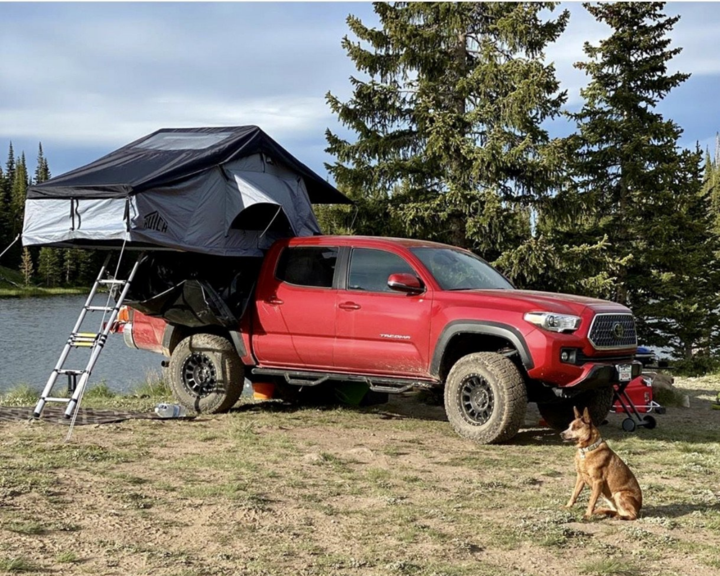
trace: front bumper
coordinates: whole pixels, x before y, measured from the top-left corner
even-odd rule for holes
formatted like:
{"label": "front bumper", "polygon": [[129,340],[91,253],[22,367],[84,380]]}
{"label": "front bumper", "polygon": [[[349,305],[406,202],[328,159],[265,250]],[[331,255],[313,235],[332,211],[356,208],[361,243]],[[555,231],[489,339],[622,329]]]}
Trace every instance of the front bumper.
{"label": "front bumper", "polygon": [[[588,363],[583,366],[583,372],[578,378],[562,387],[565,388],[571,388],[575,390],[589,390],[620,383],[620,380],[617,368],[615,364],[598,363]],[[642,363],[637,361],[623,362],[624,365],[631,364],[631,380],[642,374]]]}

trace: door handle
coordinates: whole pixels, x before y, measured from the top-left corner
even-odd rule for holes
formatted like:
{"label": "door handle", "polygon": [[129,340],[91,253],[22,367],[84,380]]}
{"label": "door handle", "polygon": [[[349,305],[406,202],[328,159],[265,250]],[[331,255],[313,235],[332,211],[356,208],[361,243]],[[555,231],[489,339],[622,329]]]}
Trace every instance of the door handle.
{"label": "door handle", "polygon": [[339,308],[346,310],[356,310],[361,308],[361,306],[353,302],[346,302],[339,304]]}
{"label": "door handle", "polygon": [[266,300],[267,303],[273,305],[281,305],[285,302],[284,301],[273,295]]}

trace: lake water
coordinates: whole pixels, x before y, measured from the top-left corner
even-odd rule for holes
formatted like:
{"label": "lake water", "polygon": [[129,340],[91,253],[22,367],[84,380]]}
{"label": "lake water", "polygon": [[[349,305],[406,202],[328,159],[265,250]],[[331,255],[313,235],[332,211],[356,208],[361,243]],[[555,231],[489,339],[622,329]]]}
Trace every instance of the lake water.
{"label": "lake water", "polygon": [[[0,393],[21,383],[26,383],[39,391],[43,388],[75,323],[86,298],[85,296],[59,296],[40,298],[18,298],[0,299]],[[109,335],[107,343],[91,376],[90,385],[103,381],[115,392],[126,392],[147,379],[148,373],[160,374],[160,362],[165,358],[158,354],[127,348],[120,334]],[[64,367],[71,369],[84,369],[89,355],[89,349],[73,349]],[[94,332],[98,330],[102,312],[89,312],[81,331]],[[100,295],[93,304],[104,304],[106,298]],[[67,377],[61,375],[61,382],[64,386]]]}

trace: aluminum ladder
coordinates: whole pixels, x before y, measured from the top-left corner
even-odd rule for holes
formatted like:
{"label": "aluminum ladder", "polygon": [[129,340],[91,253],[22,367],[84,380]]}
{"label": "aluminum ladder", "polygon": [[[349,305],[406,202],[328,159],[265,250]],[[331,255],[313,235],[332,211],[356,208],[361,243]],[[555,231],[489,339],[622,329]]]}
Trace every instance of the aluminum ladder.
{"label": "aluminum ladder", "polygon": [[[121,251],[114,277],[106,278],[107,269],[112,254],[107,256],[59,358],[43,390],[33,413],[34,418],[40,418],[46,403],[66,403],[65,418],[69,419],[77,412],[85,389],[121,307],[137,271],[144,258],[144,252],[139,257],[126,280],[116,279],[122,258]],[[65,364],[71,351],[76,348],[91,348],[89,360],[84,370],[66,369]],[[81,327],[89,312],[103,312],[99,330],[95,332],[81,332]],[[51,395],[60,375],[66,375],[70,397],[65,397]],[[106,304],[102,307],[92,303],[100,286],[110,286]],[[117,297],[114,305],[109,305],[113,295],[119,288],[121,293]]]}

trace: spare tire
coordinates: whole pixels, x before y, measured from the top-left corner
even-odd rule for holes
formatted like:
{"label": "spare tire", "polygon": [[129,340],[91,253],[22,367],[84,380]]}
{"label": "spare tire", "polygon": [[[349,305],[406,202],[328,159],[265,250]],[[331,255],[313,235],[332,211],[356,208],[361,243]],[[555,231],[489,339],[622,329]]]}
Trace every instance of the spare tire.
{"label": "spare tire", "polygon": [[228,411],[239,399],[244,385],[244,367],[231,342],[222,336],[204,333],[199,333],[187,337],[180,342],[173,351],[168,367],[169,383],[175,399],[188,410],[198,413],[219,413]]}
{"label": "spare tire", "polygon": [[573,406],[581,412],[587,407],[594,424],[598,426],[605,420],[613,404],[613,386],[607,386],[581,393],[569,400],[550,403],[537,403],[539,412],[548,425],[554,429],[560,431],[565,430],[574,418]]}

